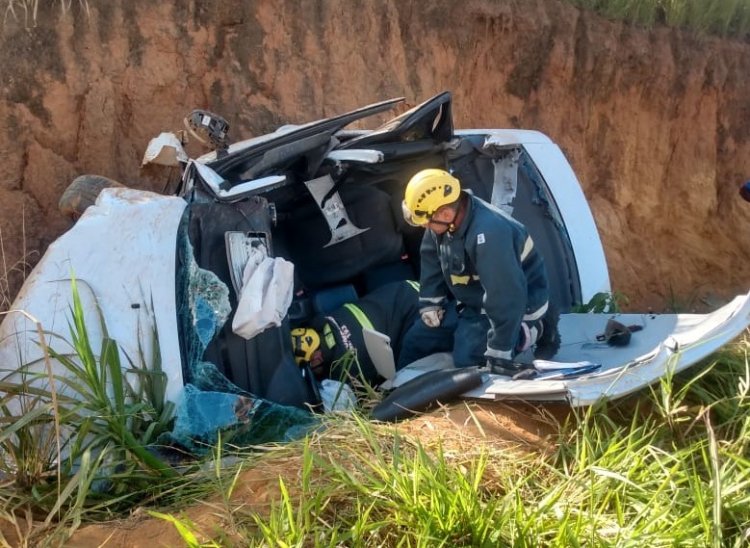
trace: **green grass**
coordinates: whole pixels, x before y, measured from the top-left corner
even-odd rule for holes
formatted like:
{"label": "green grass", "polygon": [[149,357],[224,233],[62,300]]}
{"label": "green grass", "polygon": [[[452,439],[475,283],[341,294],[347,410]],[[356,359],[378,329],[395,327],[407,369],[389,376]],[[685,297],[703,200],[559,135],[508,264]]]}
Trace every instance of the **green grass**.
{"label": "green grass", "polygon": [[568,0],[579,7],[593,10],[609,18],[629,21],[649,27],[661,23],[676,27],[690,29],[705,33],[723,36],[744,37],[750,34],[750,2],[746,0]]}
{"label": "green grass", "polygon": [[[170,427],[171,408],[164,398],[164,379],[160,369],[157,332],[143,325],[142,337],[154,337],[154,352],[120,360],[116,345],[102,324],[103,340],[93,344],[74,281],[69,340],[75,351],[67,356],[48,349],[68,374],[54,377],[54,385],[63,388],[54,400],[48,379],[50,367],[38,374],[30,367],[15,385],[5,378],[0,406],[0,442],[5,480],[0,483],[0,523],[15,528],[18,539],[0,537],[0,545],[56,545],[67,540],[82,524],[125,516],[139,506],[167,528],[173,528],[187,546],[745,546],[750,536],[750,334],[679,376],[667,375],[661,382],[633,396],[572,412],[544,451],[503,440],[468,438],[444,429],[438,442],[420,439],[392,425],[373,423],[358,413],[326,417],[325,424],[302,441],[281,446],[230,448],[220,442],[206,460],[177,473],[146,448]],[[271,478],[271,504],[264,507],[248,496],[244,482],[264,474]],[[59,432],[71,437],[60,460],[56,441]],[[25,397],[23,412],[13,411],[12,398]],[[210,522],[195,520],[195,509]]]}
{"label": "green grass", "polygon": [[[152,337],[153,354],[146,356],[142,346],[137,357],[126,356],[129,365],[122,364],[117,343],[109,337],[103,318],[99,318],[104,336],[97,346],[90,338],[76,281],[73,279],[69,331],[66,345],[73,348],[73,353],[60,353],[54,347],[63,337],[43,331],[39,323],[26,315],[37,327],[37,338],[43,350],[43,364],[31,363],[7,372],[0,380],[0,477],[12,480],[0,482],[0,505],[6,513],[0,520],[11,521],[14,516],[30,514],[38,525],[31,534],[49,538],[77,526],[85,516],[112,516],[142,501],[169,498],[171,490],[191,482],[192,478],[184,479],[149,449],[172,425],[173,405],[165,399],[166,375],[162,372],[157,332],[150,326],[140,326],[141,337]],[[52,361],[56,361],[58,369],[53,370]]]}
{"label": "green grass", "polygon": [[617,292],[598,292],[586,303],[572,307],[571,313],[615,313],[622,312],[622,309],[628,305],[629,299],[624,294]]}
{"label": "green grass", "polygon": [[545,454],[511,449],[490,443],[454,446],[447,431],[445,443],[431,449],[391,428],[356,417],[335,419],[324,434],[316,434],[294,448],[298,458],[285,466],[295,471],[279,476],[279,496],[269,512],[233,512],[233,536],[214,536],[185,521],[182,525],[197,545],[310,546],[745,546],[750,532],[750,419],[748,337],[690,372],[670,379],[635,397],[578,411],[561,427],[555,450]]}

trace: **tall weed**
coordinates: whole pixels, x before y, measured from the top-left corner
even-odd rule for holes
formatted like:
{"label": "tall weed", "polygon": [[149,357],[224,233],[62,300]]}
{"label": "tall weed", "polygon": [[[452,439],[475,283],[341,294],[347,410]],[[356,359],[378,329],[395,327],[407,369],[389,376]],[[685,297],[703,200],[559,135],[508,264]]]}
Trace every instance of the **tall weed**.
{"label": "tall weed", "polygon": [[[143,445],[155,442],[157,435],[167,430],[171,415],[165,415],[164,398],[163,393],[155,396],[149,383],[143,383],[134,387],[127,378],[116,342],[108,336],[104,320],[100,318],[103,335],[99,356],[95,353],[89,334],[76,280],[72,279],[71,284],[73,301],[69,326],[71,344],[75,351],[73,356],[62,354],[50,348],[50,355],[64,368],[64,373],[55,376],[55,380],[77,404],[68,408],[67,422],[75,431],[71,458],[76,459],[79,453],[86,450],[100,450],[106,447],[120,454],[121,464],[134,459],[143,469],[165,477],[174,477],[176,473]],[[154,376],[163,375],[158,360],[151,365]],[[134,370],[142,379],[150,376],[141,368]]]}
{"label": "tall weed", "polygon": [[[65,523],[77,526],[84,512],[108,512],[170,487],[178,475],[151,448],[162,434],[171,428],[173,405],[165,399],[166,377],[162,370],[157,331],[152,327],[145,336],[153,336],[151,356],[146,356],[142,344],[136,357],[127,357],[130,367],[124,367],[116,341],[109,337],[103,318],[99,318],[103,335],[100,350],[96,351],[90,337],[77,284],[73,278],[68,341],[75,352],[63,354],[47,346],[46,335],[36,321],[38,340],[44,355],[44,371],[39,371],[38,363],[29,363],[7,374],[0,382],[0,473],[13,481],[0,486],[0,501],[14,515],[26,508],[45,513],[44,528],[61,527]],[[51,360],[56,362],[54,372]]]}
{"label": "tall weed", "polygon": [[603,403],[574,413],[561,431],[556,451],[548,455],[519,453],[485,444],[449,450],[441,446],[428,450],[419,443],[353,416],[335,445],[310,440],[302,447],[301,488],[293,491],[285,478],[281,480],[281,497],[268,516],[255,515],[256,529],[246,531],[252,545],[313,545],[490,546],[744,546],[750,533],[750,456],[747,448],[750,425],[747,409],[748,371],[747,338],[696,369],[676,376],[670,375],[651,392],[612,403]]}
{"label": "tall weed", "polygon": [[0,230],[0,313],[9,309],[12,303],[13,297],[13,291],[17,283],[24,280],[30,269],[30,262],[36,253],[28,251],[26,247],[26,234],[25,215],[22,211],[21,218],[22,242],[22,250],[21,257],[14,262],[9,262],[6,253],[2,230]]}

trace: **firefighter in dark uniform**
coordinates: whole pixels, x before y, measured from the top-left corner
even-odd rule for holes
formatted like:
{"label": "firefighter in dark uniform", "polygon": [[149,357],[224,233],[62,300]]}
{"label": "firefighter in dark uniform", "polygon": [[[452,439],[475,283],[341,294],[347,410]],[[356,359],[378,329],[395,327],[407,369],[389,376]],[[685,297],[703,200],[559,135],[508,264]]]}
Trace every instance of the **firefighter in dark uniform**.
{"label": "firefighter in dark uniform", "polygon": [[543,261],[525,227],[504,212],[461,189],[460,182],[448,172],[438,169],[427,169],[417,173],[407,184],[403,206],[404,217],[411,225],[427,227],[421,244],[420,317],[408,334],[398,363],[399,367],[431,353],[452,350],[456,367],[487,364],[497,373],[514,376],[524,367],[513,359],[528,348],[534,348],[536,357],[549,359],[559,349],[558,315],[549,303],[548,281]]}
{"label": "firefighter in dark uniform", "polygon": [[[419,316],[418,293],[419,287],[416,282],[407,280],[383,285],[355,302],[345,304],[331,313],[314,318],[309,325],[295,328],[291,332],[295,358],[298,363],[308,363],[317,379],[349,380],[349,376],[362,379],[373,386],[383,381],[366,349],[363,333],[363,328],[369,328],[389,336],[395,360],[399,353],[405,333]],[[355,370],[344,370],[347,360],[340,360],[350,351],[356,352]]]}

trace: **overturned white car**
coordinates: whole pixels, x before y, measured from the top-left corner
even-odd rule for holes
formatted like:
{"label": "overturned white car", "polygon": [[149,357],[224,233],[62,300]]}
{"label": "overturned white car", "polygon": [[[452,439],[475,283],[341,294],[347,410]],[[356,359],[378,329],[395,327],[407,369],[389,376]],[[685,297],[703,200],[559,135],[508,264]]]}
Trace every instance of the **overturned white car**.
{"label": "overturned white car", "polygon": [[[509,212],[527,227],[544,258],[551,287],[551,298],[561,311],[560,329],[562,344],[554,362],[597,364],[581,375],[544,374],[527,381],[485,374],[482,386],[466,393],[465,397],[564,400],[576,406],[622,396],[658,380],[669,369],[681,371],[739,335],[750,322],[750,299],[743,295],[708,315],[572,313],[597,295],[611,291],[606,261],[596,226],[576,176],[559,148],[540,132],[516,130],[453,130],[450,93],[442,93],[374,130],[347,130],[351,123],[396,107],[401,99],[381,102],[349,113],[300,126],[285,127],[268,135],[226,146],[224,129],[208,114],[196,121],[215,142],[215,152],[194,160],[174,153],[183,168],[181,185],[173,197],[124,188],[105,189],[72,228],[51,245],[26,282],[12,307],[36,318],[52,337],[47,343],[64,347],[72,278],[76,277],[85,309],[96,321],[89,323],[95,340],[105,325],[125,356],[158,354],[168,379],[167,397],[176,403],[186,391],[249,394],[276,403],[305,408],[318,402],[316,380],[297,365],[291,349],[290,326],[330,305],[324,295],[364,295],[386,282],[418,278],[420,229],[405,224],[399,211],[405,185],[411,175],[424,167],[446,167],[468,185],[474,194]],[[244,270],[253,251],[261,246],[270,258],[283,258],[294,266],[285,278],[278,318],[261,331],[240,336],[233,327],[242,297]],[[41,360],[37,329],[27,315],[9,314],[0,326],[0,363],[8,376],[21,365]],[[609,319],[636,327],[625,345],[615,346],[602,339]],[[146,336],[154,328],[159,340]]]}

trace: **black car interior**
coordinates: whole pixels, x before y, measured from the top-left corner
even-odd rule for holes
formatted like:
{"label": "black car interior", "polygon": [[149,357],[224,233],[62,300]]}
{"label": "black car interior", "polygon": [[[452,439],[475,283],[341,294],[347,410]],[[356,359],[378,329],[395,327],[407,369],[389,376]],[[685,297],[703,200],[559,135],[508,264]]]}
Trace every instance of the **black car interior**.
{"label": "black car interior", "polygon": [[[400,212],[404,185],[415,172],[428,167],[451,169],[477,195],[489,201],[493,183],[493,158],[481,149],[481,138],[455,138],[451,114],[451,94],[445,91],[369,133],[342,133],[342,128],[358,118],[394,107],[400,100],[387,101],[279,135],[249,150],[232,151],[207,164],[224,179],[227,188],[250,178],[284,174],[285,182],[239,200],[222,202],[204,188],[193,171],[194,181],[183,189],[188,205],[183,223],[198,267],[213,272],[229,289],[229,301],[234,311],[239,298],[232,286],[224,239],[225,231],[243,231],[267,234],[271,255],[292,261],[295,267],[294,301],[283,324],[246,341],[231,331],[231,315],[200,356],[192,356],[190,344],[182,344],[185,383],[196,378],[190,364],[208,361],[238,390],[284,404],[302,407],[315,399],[311,380],[301,375],[291,353],[289,329],[388,282],[419,277],[419,246],[423,231],[405,223]],[[564,226],[550,214],[549,193],[528,156],[519,169],[518,200],[514,215],[527,225],[555,277],[551,294],[561,310],[568,310],[580,295],[575,263]],[[336,193],[345,207],[348,221],[365,231],[330,246],[331,230],[321,208]],[[383,155],[380,162],[330,160],[326,156],[334,147],[338,150],[372,149]],[[316,202],[303,183],[326,174],[333,183],[322,204]],[[180,341],[190,340],[192,327],[184,314],[180,326]],[[178,284],[178,309],[185,310],[188,284]],[[190,262],[184,249],[178,256],[179,272]]]}

